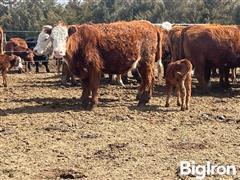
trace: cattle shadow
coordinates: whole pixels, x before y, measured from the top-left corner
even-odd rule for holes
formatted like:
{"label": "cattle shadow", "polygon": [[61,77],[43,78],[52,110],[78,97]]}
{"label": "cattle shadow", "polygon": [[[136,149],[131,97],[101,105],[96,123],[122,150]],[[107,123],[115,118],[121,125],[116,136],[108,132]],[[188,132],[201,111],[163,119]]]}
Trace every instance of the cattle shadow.
{"label": "cattle shadow", "polygon": [[28,99],[18,99],[13,100],[13,102],[26,103],[37,103],[37,105],[28,105],[15,108],[11,108],[0,111],[0,116],[1,114],[5,115],[14,114],[27,114],[46,113],[50,113],[63,112],[72,110],[73,111],[82,111],[84,110],[81,105],[80,99],[74,98],[32,98]]}
{"label": "cattle shadow", "polygon": [[[55,79],[58,79],[59,80],[61,76],[61,74],[57,74],[53,73],[55,74],[47,77],[42,78],[45,80],[48,80],[53,79],[51,80]],[[42,72],[38,73],[36,74],[46,74],[44,73],[40,73]],[[50,74],[52,73],[47,73]]]}
{"label": "cattle shadow", "polygon": [[[28,105],[15,108],[11,108],[3,110],[4,109],[0,109],[0,116],[5,116],[13,114],[26,114],[47,113],[52,113],[72,111],[77,112],[86,111],[90,111],[83,108],[82,105],[80,98],[31,98],[27,99],[16,99],[11,101],[11,102],[26,103],[37,103],[37,105]],[[108,105],[106,104],[117,102],[118,100],[119,99],[104,98],[100,98],[98,107],[103,107]]]}
{"label": "cattle shadow", "polygon": [[[218,82],[213,82],[212,85],[211,90],[210,88],[209,92],[203,92],[199,87],[197,82],[193,82],[192,87],[192,97],[207,97],[226,98],[230,98],[235,97],[240,95],[240,83],[236,84],[232,84],[228,87],[221,87]],[[166,89],[165,85],[161,85],[157,84],[154,86],[153,93],[153,97],[167,96],[166,95]],[[174,88],[171,95],[176,96],[176,93]]]}
{"label": "cattle shadow", "polygon": [[[35,80],[31,82],[28,82],[20,81],[24,84],[24,87],[35,88],[40,87],[45,88],[43,87],[50,88],[58,89],[61,88],[69,88],[80,87],[81,85],[79,81],[77,81],[74,85],[69,82],[65,84],[62,84],[61,80],[60,79],[56,79],[56,81],[48,80]],[[14,87],[22,87],[23,85],[17,85]]]}

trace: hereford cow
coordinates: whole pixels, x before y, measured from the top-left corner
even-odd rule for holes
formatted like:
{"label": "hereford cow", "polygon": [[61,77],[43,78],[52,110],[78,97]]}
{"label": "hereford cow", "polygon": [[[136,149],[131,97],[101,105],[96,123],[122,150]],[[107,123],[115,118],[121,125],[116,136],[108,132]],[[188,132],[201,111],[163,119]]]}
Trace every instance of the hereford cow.
{"label": "hereford cow", "polygon": [[[33,49],[34,53],[38,56],[51,56],[53,53],[53,43],[50,36],[51,32],[53,27],[49,25],[44,25],[38,37],[37,42],[37,43]],[[71,80],[72,85],[76,85],[76,81],[74,77],[70,71],[69,72],[68,67],[67,65],[62,57],[60,58],[54,57],[57,61],[58,69],[58,73],[60,69],[60,60],[63,60],[62,67],[62,75],[61,80],[62,84],[66,84],[67,82],[67,81]],[[61,38],[62,34],[59,34],[60,38]]]}
{"label": "hereford cow", "polygon": [[[152,90],[154,78],[154,61],[161,58],[161,33],[150,22],[144,21],[133,21],[131,22],[117,22],[109,24],[102,24],[101,27],[97,28],[93,25],[88,25],[72,26],[68,27],[61,24],[53,28],[50,35],[53,40],[53,50],[54,56],[61,57],[65,56],[68,65],[72,73],[82,79],[83,92],[82,97],[83,106],[86,107],[98,104],[98,90],[101,76],[101,72],[111,74],[123,74],[137,66],[142,79],[137,98],[139,101],[139,105],[143,105],[149,102],[150,98],[152,95]],[[89,97],[91,93],[92,98]]]}
{"label": "hereford cow", "polygon": [[181,36],[181,57],[185,57],[191,61],[195,69],[195,75],[200,85],[204,90],[208,90],[210,77],[211,68],[218,68],[222,69],[235,67],[240,66],[240,33],[239,29],[235,26],[208,25],[197,25],[188,27],[183,30]]}
{"label": "hereford cow", "polygon": [[28,46],[25,40],[20,38],[11,38],[7,43],[5,46],[5,53],[9,55],[13,54],[22,58],[25,62],[29,63],[33,63],[34,65],[34,55],[32,50],[28,48]]}
{"label": "hereford cow", "polygon": [[12,67],[16,66],[17,67],[22,66],[21,62],[21,58],[17,56],[13,55],[9,55],[11,56],[5,54],[1,54],[0,57],[0,70],[2,71],[3,83],[4,87],[7,87],[7,75],[8,69],[9,71]]}
{"label": "hereford cow", "polygon": [[[48,65],[48,55],[43,55],[37,56],[39,55],[34,54],[34,60],[36,69],[36,73],[39,73],[39,67],[41,62],[45,67],[46,71],[47,72],[49,73],[50,71]],[[36,38],[34,37],[30,37],[26,38],[26,41],[28,46],[32,51],[33,49],[36,45]]]}
{"label": "hereford cow", "polygon": [[[177,105],[180,106],[181,106],[181,110],[187,110],[189,107],[189,103],[191,95],[192,77],[191,78],[192,69],[192,65],[190,61],[186,59],[182,59],[174,62],[169,63],[166,72],[166,86],[167,96],[165,108],[170,106],[169,101],[172,90],[172,89],[175,85],[176,88],[177,100]],[[180,95],[181,97],[181,103],[180,100]]]}
{"label": "hereford cow", "polygon": [[3,30],[0,26],[0,54],[3,54]]}

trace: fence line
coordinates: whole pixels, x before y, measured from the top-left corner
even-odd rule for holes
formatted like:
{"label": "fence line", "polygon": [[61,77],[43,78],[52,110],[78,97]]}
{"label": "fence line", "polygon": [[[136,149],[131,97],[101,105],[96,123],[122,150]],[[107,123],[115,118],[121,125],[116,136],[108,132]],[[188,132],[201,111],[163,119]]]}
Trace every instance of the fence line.
{"label": "fence line", "polygon": [[[36,60],[36,62],[34,59],[34,63],[37,62],[44,62],[55,61],[57,62],[61,62],[65,61],[61,59],[61,60],[54,59],[50,59],[48,60],[42,60],[44,61],[40,60]],[[33,62],[25,61],[23,62],[21,63],[23,64],[31,63]]]}
{"label": "fence line", "polygon": [[40,33],[42,31],[29,31],[15,30],[5,30],[4,33],[25,33],[23,32],[30,33],[36,33],[36,32]]}
{"label": "fence line", "polygon": [[4,53],[7,52],[13,53],[17,52],[21,53],[22,52],[30,52],[28,51],[4,51]]}

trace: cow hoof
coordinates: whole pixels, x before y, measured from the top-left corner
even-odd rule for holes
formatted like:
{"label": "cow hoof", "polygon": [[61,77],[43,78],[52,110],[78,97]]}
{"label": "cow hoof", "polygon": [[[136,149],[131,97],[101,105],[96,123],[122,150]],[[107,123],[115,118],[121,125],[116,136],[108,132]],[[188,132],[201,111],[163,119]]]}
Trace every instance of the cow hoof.
{"label": "cow hoof", "polygon": [[75,83],[71,83],[72,88],[73,87],[77,86],[77,84]]}
{"label": "cow hoof", "polygon": [[180,102],[177,102],[177,106],[181,106]]}
{"label": "cow hoof", "polygon": [[149,103],[150,99],[150,98],[149,94],[145,91],[139,98],[139,102],[145,103],[143,104]]}
{"label": "cow hoof", "polygon": [[169,107],[171,106],[167,103],[166,102],[165,107]]}
{"label": "cow hoof", "polygon": [[97,104],[95,103],[91,103],[89,104],[87,109],[91,111],[92,110],[96,108],[97,106]]}
{"label": "cow hoof", "polygon": [[185,111],[186,109],[183,107],[181,107],[181,111]]}
{"label": "cow hoof", "polygon": [[83,99],[82,99],[82,106],[84,110],[85,108],[85,110],[89,109],[89,100]]}
{"label": "cow hoof", "polygon": [[139,107],[143,107],[147,104],[143,102],[139,102],[137,106]]}
{"label": "cow hoof", "polygon": [[140,100],[141,94],[139,92],[136,97],[136,100]]}
{"label": "cow hoof", "polygon": [[7,84],[4,84],[4,87],[7,87]]}

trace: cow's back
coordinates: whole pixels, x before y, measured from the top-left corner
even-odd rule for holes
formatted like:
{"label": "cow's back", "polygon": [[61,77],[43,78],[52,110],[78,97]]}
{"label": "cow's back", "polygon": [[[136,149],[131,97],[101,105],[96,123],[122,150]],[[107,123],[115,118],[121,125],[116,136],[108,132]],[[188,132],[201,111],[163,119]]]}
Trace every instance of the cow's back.
{"label": "cow's back", "polygon": [[237,65],[237,58],[240,54],[240,33],[239,29],[235,26],[211,25],[196,25],[186,29],[186,30],[182,32],[182,45],[185,57],[191,60],[193,64],[202,63],[200,62],[195,62],[195,59],[201,59],[205,61],[209,61],[210,64],[215,67],[220,67],[224,64],[234,65],[233,66]]}
{"label": "cow's back", "polygon": [[[157,30],[154,25],[147,21],[133,21],[129,22],[116,22],[108,24],[87,24],[78,26],[78,32],[69,37],[67,44],[68,48],[68,54],[72,54],[76,49],[81,50],[76,44],[80,44],[86,48],[90,48],[94,51],[98,50],[101,55],[103,66],[104,71],[108,73],[125,73],[133,64],[136,60],[140,60],[143,56],[146,60],[147,56],[154,56],[156,55],[158,40]],[[155,57],[149,57],[150,59]],[[87,44],[86,46],[83,44]]]}
{"label": "cow's back", "polygon": [[15,38],[11,38],[10,41],[14,43],[16,45],[27,49],[28,47],[27,43],[24,39],[16,37]]}
{"label": "cow's back", "polygon": [[98,30],[100,30],[103,40],[102,38],[102,43],[106,46],[111,49],[116,49],[114,48],[122,49],[123,51],[129,48],[130,47],[123,47],[122,44],[134,47],[139,46],[146,46],[151,45],[153,39],[156,39],[157,33],[156,35],[156,30],[154,25],[147,21],[132,21],[130,22],[118,22],[107,24],[101,24],[100,26],[96,26]]}

